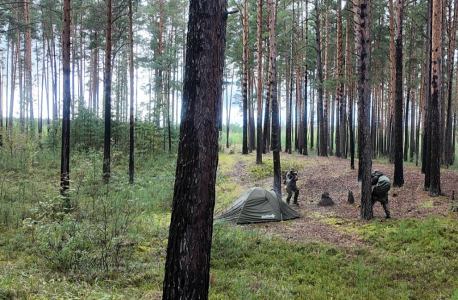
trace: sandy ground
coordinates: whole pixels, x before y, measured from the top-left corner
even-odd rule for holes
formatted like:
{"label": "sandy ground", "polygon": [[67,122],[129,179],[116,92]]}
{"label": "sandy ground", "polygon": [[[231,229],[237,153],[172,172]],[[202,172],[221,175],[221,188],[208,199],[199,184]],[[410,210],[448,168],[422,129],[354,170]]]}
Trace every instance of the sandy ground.
{"label": "sandy ground", "polygon": [[[302,214],[302,218],[284,222],[266,223],[247,225],[257,227],[268,233],[278,235],[290,241],[304,240],[315,241],[322,241],[338,246],[354,248],[364,243],[351,228],[369,222],[391,222],[406,218],[415,218],[424,219],[431,215],[437,215],[444,216],[451,215],[458,218],[458,213],[451,212],[451,205],[458,205],[458,201],[452,200],[452,193],[458,191],[458,173],[442,169],[441,174],[441,187],[443,196],[437,197],[430,197],[427,191],[423,190],[424,177],[420,167],[404,165],[404,176],[405,184],[401,187],[392,187],[389,193],[389,203],[392,219],[385,219],[385,213],[379,202],[374,205],[374,220],[366,221],[360,219],[360,194],[361,186],[357,179],[357,169],[351,170],[350,165],[350,160],[333,157],[327,157],[305,156],[292,154],[289,158],[293,159],[295,166],[300,165],[298,187],[300,191],[298,207],[291,206]],[[394,165],[374,162],[372,167],[381,171],[392,180],[394,172]],[[335,204],[333,206],[323,207],[317,205],[323,192],[328,192]],[[234,171],[233,176],[244,176],[247,163],[240,163]],[[348,204],[348,190],[354,191],[355,204]],[[271,177],[256,184],[265,186],[274,181]],[[286,191],[283,196],[284,201],[286,198]],[[289,154],[282,153],[282,157]],[[458,195],[454,197],[458,200]]]}

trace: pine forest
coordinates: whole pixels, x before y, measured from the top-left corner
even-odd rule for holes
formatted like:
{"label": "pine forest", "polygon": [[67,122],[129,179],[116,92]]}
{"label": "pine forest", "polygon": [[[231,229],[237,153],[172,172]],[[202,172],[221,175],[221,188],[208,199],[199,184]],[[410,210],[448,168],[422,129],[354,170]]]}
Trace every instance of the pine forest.
{"label": "pine forest", "polygon": [[[444,0],[186,0],[0,0],[0,299],[458,299],[458,254],[456,190],[458,186],[456,158],[458,89],[457,44],[458,1]],[[261,219],[241,222],[223,216],[240,217],[249,206],[247,193],[256,187],[265,192],[261,199],[279,211],[280,219],[268,222],[277,213],[253,205],[250,216],[263,214]],[[389,184],[388,191],[379,192],[383,176]]]}

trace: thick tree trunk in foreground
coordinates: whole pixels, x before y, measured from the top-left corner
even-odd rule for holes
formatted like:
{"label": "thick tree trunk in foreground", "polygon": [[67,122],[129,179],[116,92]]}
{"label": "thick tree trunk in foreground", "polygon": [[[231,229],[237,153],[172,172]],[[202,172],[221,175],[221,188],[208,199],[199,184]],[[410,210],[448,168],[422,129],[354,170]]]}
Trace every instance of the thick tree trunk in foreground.
{"label": "thick tree trunk in foreground", "polygon": [[370,133],[370,42],[370,16],[371,0],[360,0],[358,4],[354,3],[357,7],[355,27],[357,54],[357,63],[358,97],[359,99],[358,112],[360,143],[359,148],[361,164],[360,162],[362,184],[361,193],[361,201],[360,218],[368,220],[373,218],[373,208],[371,198],[371,179],[372,157],[372,147]]}
{"label": "thick tree trunk in foreground", "polygon": [[213,224],[213,213],[215,201],[215,185],[218,160],[218,121],[222,92],[222,84],[226,30],[227,0],[190,0],[189,14],[182,112],[182,116],[172,211],[165,267],[165,277],[163,285],[163,299],[207,299],[209,287],[210,254],[211,248]]}

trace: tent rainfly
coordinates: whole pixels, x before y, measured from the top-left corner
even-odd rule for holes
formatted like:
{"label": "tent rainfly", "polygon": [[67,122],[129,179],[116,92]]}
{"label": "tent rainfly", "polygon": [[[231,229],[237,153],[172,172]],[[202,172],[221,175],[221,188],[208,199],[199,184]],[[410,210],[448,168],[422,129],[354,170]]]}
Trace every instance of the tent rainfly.
{"label": "tent rainfly", "polygon": [[223,219],[236,222],[237,224],[252,223],[269,222],[287,220],[301,217],[301,215],[288,206],[274,191],[269,191],[260,187],[252,187],[247,190],[235,201],[231,207],[226,210],[223,214],[217,217],[217,219]]}

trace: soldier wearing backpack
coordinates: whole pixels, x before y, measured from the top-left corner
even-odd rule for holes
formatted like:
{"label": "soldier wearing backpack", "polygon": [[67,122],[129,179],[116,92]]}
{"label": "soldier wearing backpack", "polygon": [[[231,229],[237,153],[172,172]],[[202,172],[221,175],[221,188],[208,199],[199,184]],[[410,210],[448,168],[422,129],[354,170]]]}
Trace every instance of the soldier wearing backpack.
{"label": "soldier wearing backpack", "polygon": [[383,207],[386,214],[386,218],[391,218],[391,217],[388,205],[388,192],[391,188],[391,184],[390,179],[381,172],[379,170],[375,170],[371,175],[371,184],[375,186],[372,191],[372,204],[374,205],[377,201],[381,203]]}

